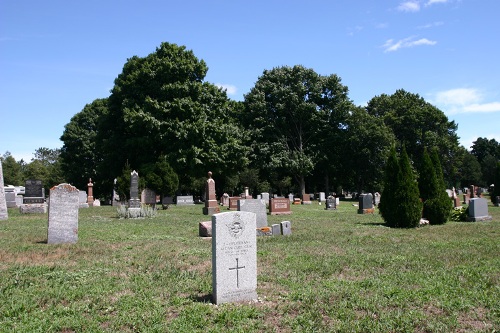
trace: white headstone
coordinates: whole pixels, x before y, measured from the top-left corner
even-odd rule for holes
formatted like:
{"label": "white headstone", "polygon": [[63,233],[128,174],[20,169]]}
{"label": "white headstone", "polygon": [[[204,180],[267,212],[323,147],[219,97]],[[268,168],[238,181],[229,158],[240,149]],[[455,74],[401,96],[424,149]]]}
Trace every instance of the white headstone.
{"label": "white headstone", "polygon": [[79,190],[75,187],[68,184],[61,184],[50,189],[48,221],[48,233],[47,244],[76,243],[78,239],[78,221],[79,199]]}
{"label": "white headstone", "polygon": [[291,222],[289,221],[284,221],[280,223],[281,227],[281,234],[286,236],[287,235],[291,235]]}
{"label": "white headstone", "polygon": [[218,304],[232,302],[257,300],[257,254],[256,231],[256,216],[254,213],[241,211],[234,211],[225,213],[213,214],[212,219],[212,263],[213,303]]}

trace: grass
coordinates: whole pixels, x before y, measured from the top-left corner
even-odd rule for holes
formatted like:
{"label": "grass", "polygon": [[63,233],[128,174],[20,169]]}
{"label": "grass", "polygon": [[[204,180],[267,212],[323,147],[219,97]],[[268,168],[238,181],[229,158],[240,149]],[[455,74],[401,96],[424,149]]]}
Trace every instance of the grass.
{"label": "grass", "polygon": [[441,226],[428,226],[416,229],[391,229],[384,226],[379,215],[359,215],[350,202],[342,202],[337,211],[327,211],[317,204],[292,207],[292,216],[268,216],[269,225],[286,220],[292,221],[292,235],[288,237],[258,237],[258,302],[216,305],[210,303],[211,287],[211,240],[198,237],[198,222],[210,219],[202,214],[202,206],[171,207],[150,219],[118,219],[114,207],[96,207],[80,210],[78,243],[73,245],[47,245],[47,215],[20,215],[16,209],[9,209],[9,219],[0,223],[0,332],[449,332],[500,332],[500,208],[488,206],[493,222],[450,222]]}

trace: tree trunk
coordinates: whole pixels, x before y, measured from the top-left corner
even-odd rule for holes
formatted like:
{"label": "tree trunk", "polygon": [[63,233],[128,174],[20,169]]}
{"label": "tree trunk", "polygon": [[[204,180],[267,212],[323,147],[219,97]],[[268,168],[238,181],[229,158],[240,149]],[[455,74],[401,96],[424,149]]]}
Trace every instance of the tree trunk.
{"label": "tree trunk", "polygon": [[305,194],[305,177],[302,175],[299,176],[300,193],[301,196]]}

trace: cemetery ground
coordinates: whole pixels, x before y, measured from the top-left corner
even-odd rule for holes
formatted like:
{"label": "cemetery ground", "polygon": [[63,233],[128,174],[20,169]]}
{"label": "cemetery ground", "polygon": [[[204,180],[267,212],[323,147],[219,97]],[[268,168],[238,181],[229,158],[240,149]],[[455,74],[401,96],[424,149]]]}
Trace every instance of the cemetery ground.
{"label": "cemetery ground", "polygon": [[198,222],[208,220],[202,213],[201,205],[176,207],[158,211],[157,217],[149,219],[118,219],[115,207],[93,207],[80,210],[78,241],[75,245],[47,245],[47,214],[22,215],[15,209],[9,209],[9,219],[0,223],[0,332],[319,332],[499,332],[500,325],[500,208],[488,205],[494,220],[483,222],[452,222],[439,226],[427,226],[415,229],[393,229],[385,227],[379,213],[360,215],[351,202],[342,202],[337,211],[325,211],[323,205],[292,205],[293,215],[268,217],[269,225],[286,220],[292,221],[292,236],[261,237],[257,238],[258,302],[213,305],[210,300],[212,290],[211,269],[211,240],[198,237]]}

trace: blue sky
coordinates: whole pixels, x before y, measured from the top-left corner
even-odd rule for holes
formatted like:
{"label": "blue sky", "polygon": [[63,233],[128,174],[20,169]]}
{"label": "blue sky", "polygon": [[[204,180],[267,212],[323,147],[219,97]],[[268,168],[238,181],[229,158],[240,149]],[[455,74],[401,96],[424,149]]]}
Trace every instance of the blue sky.
{"label": "blue sky", "polygon": [[107,97],[115,79],[121,72],[126,60],[135,55],[143,57],[153,52],[163,41],[187,46],[200,59],[205,60],[209,68],[206,81],[226,87],[230,98],[241,101],[265,70],[280,66],[304,65],[323,75],[337,74],[349,89],[349,96],[358,105],[364,105],[372,98],[381,94],[393,94],[398,88],[418,94],[442,110],[449,118],[457,123],[461,144],[468,148],[477,137],[500,139],[500,6],[499,0],[377,0],[244,1],[230,0],[180,1],[143,0],[29,1],[0,0],[0,154],[10,151],[15,158],[30,161],[35,150],[40,147],[59,148],[63,145],[59,139],[71,117],[97,98]]}

